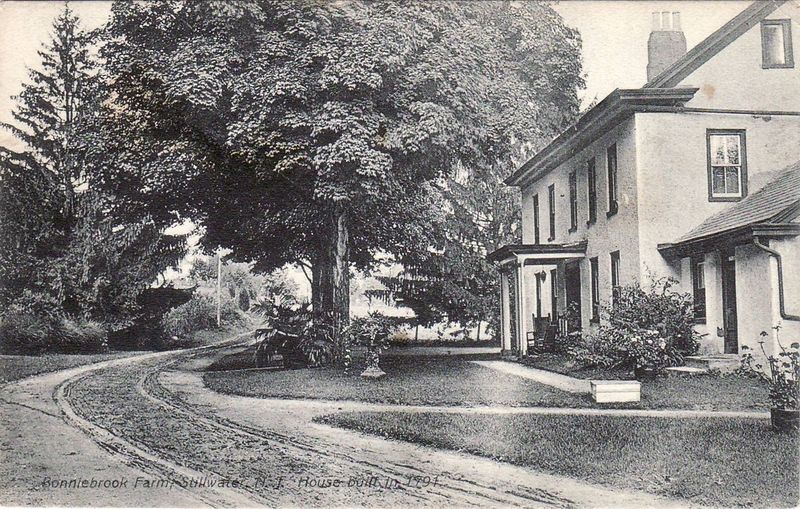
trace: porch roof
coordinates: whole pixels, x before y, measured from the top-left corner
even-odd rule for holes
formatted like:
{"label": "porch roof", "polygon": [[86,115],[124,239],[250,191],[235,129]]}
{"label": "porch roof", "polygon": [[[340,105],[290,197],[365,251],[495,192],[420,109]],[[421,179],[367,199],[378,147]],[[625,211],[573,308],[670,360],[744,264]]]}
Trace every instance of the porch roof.
{"label": "porch roof", "polygon": [[583,258],[585,255],[587,244],[586,240],[581,242],[566,244],[514,244],[504,246],[487,255],[487,259],[491,262],[498,262],[503,263],[515,260],[527,265],[540,264],[555,264],[564,261]]}
{"label": "porch roof", "polygon": [[748,196],[741,201],[708,218],[702,223],[672,243],[661,244],[657,247],[664,255],[681,254],[728,239],[779,236],[795,236],[800,232],[800,224],[792,222],[800,213],[800,161],[780,171],[776,177],[756,192]]}

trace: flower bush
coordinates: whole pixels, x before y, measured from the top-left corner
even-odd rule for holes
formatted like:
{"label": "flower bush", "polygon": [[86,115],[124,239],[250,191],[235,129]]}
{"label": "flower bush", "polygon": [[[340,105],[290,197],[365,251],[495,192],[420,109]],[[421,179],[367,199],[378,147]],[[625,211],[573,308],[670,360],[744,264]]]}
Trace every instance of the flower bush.
{"label": "flower bush", "polygon": [[695,331],[691,295],[673,292],[674,279],[655,279],[652,286],[646,290],[635,284],[619,288],[615,295],[613,304],[604,308],[605,322],[594,333],[585,335],[577,345],[571,347],[568,352],[577,362],[589,366],[599,366],[609,368],[649,368],[659,370],[669,366],[681,365],[685,356],[696,353],[700,337]]}

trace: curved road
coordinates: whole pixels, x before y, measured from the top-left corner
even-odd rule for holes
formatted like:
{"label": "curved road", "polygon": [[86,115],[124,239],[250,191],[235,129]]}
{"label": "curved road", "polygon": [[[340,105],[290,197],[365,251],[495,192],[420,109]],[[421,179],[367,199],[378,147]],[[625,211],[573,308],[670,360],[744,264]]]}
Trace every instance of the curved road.
{"label": "curved road", "polygon": [[391,506],[670,507],[686,504],[641,493],[618,491],[468,455],[373,437],[310,422],[314,416],[352,408],[353,404],[287,400],[263,400],[217,394],[203,387],[201,369],[245,340],[241,336],[215,346],[177,352],[149,354],[38,376],[0,387],[3,463],[0,467],[0,503],[4,505],[187,506]]}

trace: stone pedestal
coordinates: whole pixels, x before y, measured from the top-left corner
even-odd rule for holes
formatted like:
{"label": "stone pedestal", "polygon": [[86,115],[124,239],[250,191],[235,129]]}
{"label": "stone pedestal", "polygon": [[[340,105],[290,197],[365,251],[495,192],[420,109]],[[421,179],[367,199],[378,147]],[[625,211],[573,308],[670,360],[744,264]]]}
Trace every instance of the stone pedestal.
{"label": "stone pedestal", "polygon": [[379,379],[387,375],[379,366],[368,366],[360,375],[361,377],[367,379]]}

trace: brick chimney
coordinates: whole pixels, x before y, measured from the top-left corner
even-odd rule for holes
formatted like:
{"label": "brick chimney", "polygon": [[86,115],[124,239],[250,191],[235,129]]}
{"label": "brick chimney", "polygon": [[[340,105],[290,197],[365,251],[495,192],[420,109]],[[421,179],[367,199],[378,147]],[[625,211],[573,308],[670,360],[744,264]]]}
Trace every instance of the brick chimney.
{"label": "brick chimney", "polygon": [[685,54],[687,50],[687,43],[681,28],[680,12],[652,12],[652,29],[648,41],[648,53],[647,80],[650,81]]}

